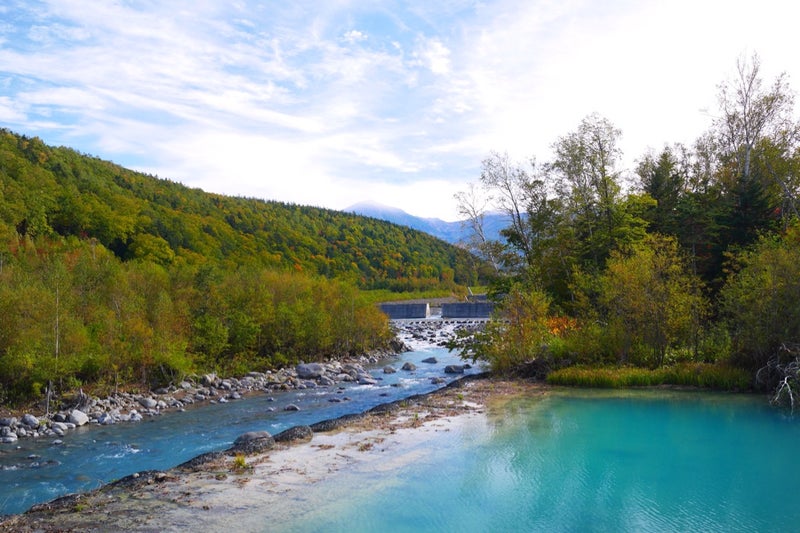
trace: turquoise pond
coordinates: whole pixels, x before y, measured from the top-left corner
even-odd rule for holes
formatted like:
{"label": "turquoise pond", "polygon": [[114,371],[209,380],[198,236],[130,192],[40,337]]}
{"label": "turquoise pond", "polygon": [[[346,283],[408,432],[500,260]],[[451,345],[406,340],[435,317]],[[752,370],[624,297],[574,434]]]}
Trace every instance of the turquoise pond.
{"label": "turquoise pond", "polygon": [[460,429],[436,435],[432,441],[422,442],[413,462],[396,471],[343,471],[332,480],[312,486],[304,502],[296,502],[295,512],[276,522],[265,516],[265,531],[449,531],[458,532],[509,531],[707,531],[800,531],[800,461],[800,421],[770,407],[763,397],[689,392],[612,392],[557,390],[540,399],[517,400]]}

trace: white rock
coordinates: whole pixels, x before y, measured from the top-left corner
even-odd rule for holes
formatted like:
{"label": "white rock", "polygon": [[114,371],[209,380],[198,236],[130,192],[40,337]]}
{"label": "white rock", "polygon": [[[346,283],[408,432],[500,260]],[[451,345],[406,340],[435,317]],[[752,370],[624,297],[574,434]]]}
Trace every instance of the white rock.
{"label": "white rock", "polygon": [[89,422],[89,418],[87,414],[80,410],[74,409],[70,414],[69,421],[77,426],[81,426]]}

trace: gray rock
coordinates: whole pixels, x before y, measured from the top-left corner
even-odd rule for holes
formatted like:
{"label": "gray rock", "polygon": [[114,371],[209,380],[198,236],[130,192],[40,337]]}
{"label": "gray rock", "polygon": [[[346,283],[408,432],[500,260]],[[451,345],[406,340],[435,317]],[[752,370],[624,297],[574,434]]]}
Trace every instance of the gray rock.
{"label": "gray rock", "polygon": [[113,424],[116,422],[113,416],[109,413],[102,413],[97,419],[98,423],[102,425],[108,425]]}
{"label": "gray rock", "polygon": [[52,422],[51,427],[52,431],[63,431],[61,432],[67,431],[68,427],[66,423],[62,422]]}
{"label": "gray rock", "polygon": [[234,446],[240,444],[254,440],[264,438],[268,438],[272,436],[269,432],[265,431],[251,431],[240,435],[234,442]]}
{"label": "gray rock", "polygon": [[0,418],[0,426],[3,427],[8,427],[15,426],[17,423],[17,418],[15,417],[3,417],[5,418]]}
{"label": "gray rock", "polygon": [[240,435],[236,440],[233,446],[227,451],[230,453],[242,453],[249,454],[260,453],[272,449],[276,443],[274,439],[267,431],[253,431]]}
{"label": "gray rock", "polygon": [[372,377],[367,375],[360,375],[358,381],[359,384],[364,385],[373,385],[378,383],[378,381]]}
{"label": "gray rock", "polygon": [[40,424],[38,418],[33,415],[29,414],[25,414],[22,418],[22,423],[26,425],[31,428],[37,428]]}
{"label": "gray rock", "polygon": [[447,374],[463,374],[465,369],[464,370],[464,366],[460,365],[447,365],[443,371]]}
{"label": "gray rock", "polygon": [[81,426],[89,422],[89,418],[87,414],[80,410],[74,409],[70,414],[69,419],[70,423],[74,424],[77,426]]}
{"label": "gray rock", "polygon": [[335,384],[334,380],[326,376],[321,376],[318,381],[320,386],[331,386]]}
{"label": "gray rock", "polygon": [[138,403],[142,406],[147,409],[151,409],[155,408],[158,404],[158,403],[155,399],[147,397],[143,397],[138,399]]}
{"label": "gray rock", "polygon": [[421,362],[423,363],[430,364],[434,364],[438,363],[438,360],[434,357],[428,357],[430,358],[423,359]]}
{"label": "gray rock", "polygon": [[204,375],[201,379],[201,383],[206,386],[210,386],[214,385],[217,381],[218,379],[217,375],[213,373],[211,373]]}
{"label": "gray rock", "polygon": [[295,404],[289,404],[283,409],[286,411],[299,411],[300,409],[300,407]]}
{"label": "gray rock", "polygon": [[315,379],[320,377],[324,374],[325,370],[324,365],[317,363],[308,363],[306,364],[298,364],[295,368],[298,378],[303,379]]}
{"label": "gray rock", "polygon": [[444,378],[440,377],[433,377],[435,378],[431,378],[431,384],[442,384],[446,382],[446,381]]}
{"label": "gray rock", "polygon": [[416,366],[413,363],[409,362],[405,362],[401,369],[405,371],[414,371],[416,370]]}
{"label": "gray rock", "polygon": [[396,369],[393,367],[389,365],[388,365],[383,368],[383,372],[386,374],[391,374],[396,373]]}

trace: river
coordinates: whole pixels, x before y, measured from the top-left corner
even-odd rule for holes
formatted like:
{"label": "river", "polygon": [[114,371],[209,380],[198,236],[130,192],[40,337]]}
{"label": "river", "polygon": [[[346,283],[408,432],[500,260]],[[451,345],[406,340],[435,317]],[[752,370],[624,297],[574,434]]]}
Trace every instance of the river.
{"label": "river", "polygon": [[[364,411],[379,404],[430,391],[442,386],[431,384],[432,377],[444,377],[448,383],[454,377],[443,372],[447,364],[464,364],[460,358],[446,349],[417,342],[412,350],[368,368],[379,383],[374,385],[338,384],[332,387],[250,395],[242,400],[192,407],[183,412],[170,412],[135,423],[123,423],[106,426],[84,426],[69,433],[56,444],[56,438],[20,439],[15,445],[0,445],[0,515],[20,513],[34,505],[71,493],[90,490],[138,471],[168,469],[205,452],[227,449],[244,432],[262,430],[275,434],[290,427]],[[415,372],[383,373],[382,367],[389,363],[398,368],[407,360],[418,366]],[[284,407],[291,403],[298,405],[301,411],[284,411]],[[434,356],[438,362],[432,365],[421,361]]]}

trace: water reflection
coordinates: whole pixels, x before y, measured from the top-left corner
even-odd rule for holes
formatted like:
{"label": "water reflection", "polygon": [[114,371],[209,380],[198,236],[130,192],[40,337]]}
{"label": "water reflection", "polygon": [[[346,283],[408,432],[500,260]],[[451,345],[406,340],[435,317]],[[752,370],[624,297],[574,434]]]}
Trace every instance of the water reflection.
{"label": "water reflection", "polygon": [[[369,491],[354,491],[354,497],[323,508],[289,527],[292,532],[345,528],[349,531],[389,530],[406,531],[791,531],[800,523],[800,508],[792,504],[800,468],[794,458],[800,425],[765,406],[763,398],[720,394],[632,391],[620,392],[558,391],[533,399],[516,398],[491,414],[482,424],[471,424],[456,435],[441,435],[427,444],[426,454],[414,464],[395,473],[394,482]],[[356,487],[365,479],[358,473],[336,479],[337,487]]]}

